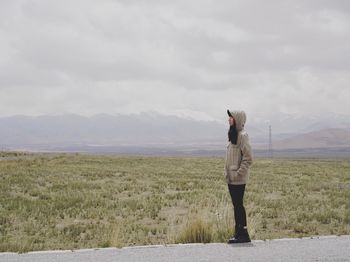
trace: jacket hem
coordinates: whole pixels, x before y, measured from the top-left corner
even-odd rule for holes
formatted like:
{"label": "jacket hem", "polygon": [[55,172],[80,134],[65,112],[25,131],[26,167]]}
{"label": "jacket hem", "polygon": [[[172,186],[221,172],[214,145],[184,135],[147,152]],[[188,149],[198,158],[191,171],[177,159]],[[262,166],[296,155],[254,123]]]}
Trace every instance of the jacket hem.
{"label": "jacket hem", "polygon": [[236,185],[243,185],[248,183],[246,182],[229,182],[231,183],[227,182],[227,184]]}

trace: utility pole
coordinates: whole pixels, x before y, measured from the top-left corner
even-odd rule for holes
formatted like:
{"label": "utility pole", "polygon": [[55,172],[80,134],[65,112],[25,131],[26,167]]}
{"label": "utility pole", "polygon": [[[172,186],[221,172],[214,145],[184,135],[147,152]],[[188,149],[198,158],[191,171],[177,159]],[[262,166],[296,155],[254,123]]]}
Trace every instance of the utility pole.
{"label": "utility pole", "polygon": [[269,141],[268,156],[269,158],[273,158],[273,154],[272,139],[272,129],[270,124],[269,127]]}

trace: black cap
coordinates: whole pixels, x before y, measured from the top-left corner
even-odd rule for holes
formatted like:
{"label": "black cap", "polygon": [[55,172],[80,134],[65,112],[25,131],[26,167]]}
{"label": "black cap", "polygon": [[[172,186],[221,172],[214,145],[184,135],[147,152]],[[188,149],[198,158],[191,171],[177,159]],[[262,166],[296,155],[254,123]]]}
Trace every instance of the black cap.
{"label": "black cap", "polygon": [[227,114],[231,117],[233,117],[230,111],[229,110],[228,108],[227,110]]}

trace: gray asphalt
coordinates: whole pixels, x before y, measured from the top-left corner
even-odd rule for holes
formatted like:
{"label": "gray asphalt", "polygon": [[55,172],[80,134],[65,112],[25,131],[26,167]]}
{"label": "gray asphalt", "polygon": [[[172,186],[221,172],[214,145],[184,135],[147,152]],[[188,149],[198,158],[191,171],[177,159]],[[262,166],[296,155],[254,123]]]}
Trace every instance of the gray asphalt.
{"label": "gray asphalt", "polygon": [[286,262],[291,261],[350,261],[350,236],[326,236],[328,237],[293,239],[284,239],[264,241],[254,241],[251,243],[230,245],[221,243],[205,244],[191,244],[159,246],[145,246],[137,247],[96,249],[67,251],[55,251],[33,252],[23,254],[11,253],[0,253],[0,261],[3,262],[48,262],[69,261],[86,262],[90,261],[117,262],[121,261],[124,262],[142,261],[147,262],[168,262],[172,261],[181,262],[185,262],[248,261],[282,261]]}

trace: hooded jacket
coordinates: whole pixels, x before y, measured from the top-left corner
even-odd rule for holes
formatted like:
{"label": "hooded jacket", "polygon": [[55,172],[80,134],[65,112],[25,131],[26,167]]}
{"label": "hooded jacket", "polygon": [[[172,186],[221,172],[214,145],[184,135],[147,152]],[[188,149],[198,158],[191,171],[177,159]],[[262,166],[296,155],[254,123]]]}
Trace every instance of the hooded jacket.
{"label": "hooded jacket", "polygon": [[228,143],[227,148],[225,163],[224,175],[228,184],[239,185],[248,183],[249,178],[249,169],[253,161],[252,150],[250,144],[248,135],[244,129],[244,126],[246,122],[246,115],[244,111],[230,111],[231,115],[235,119],[237,131],[238,131],[237,144]]}

